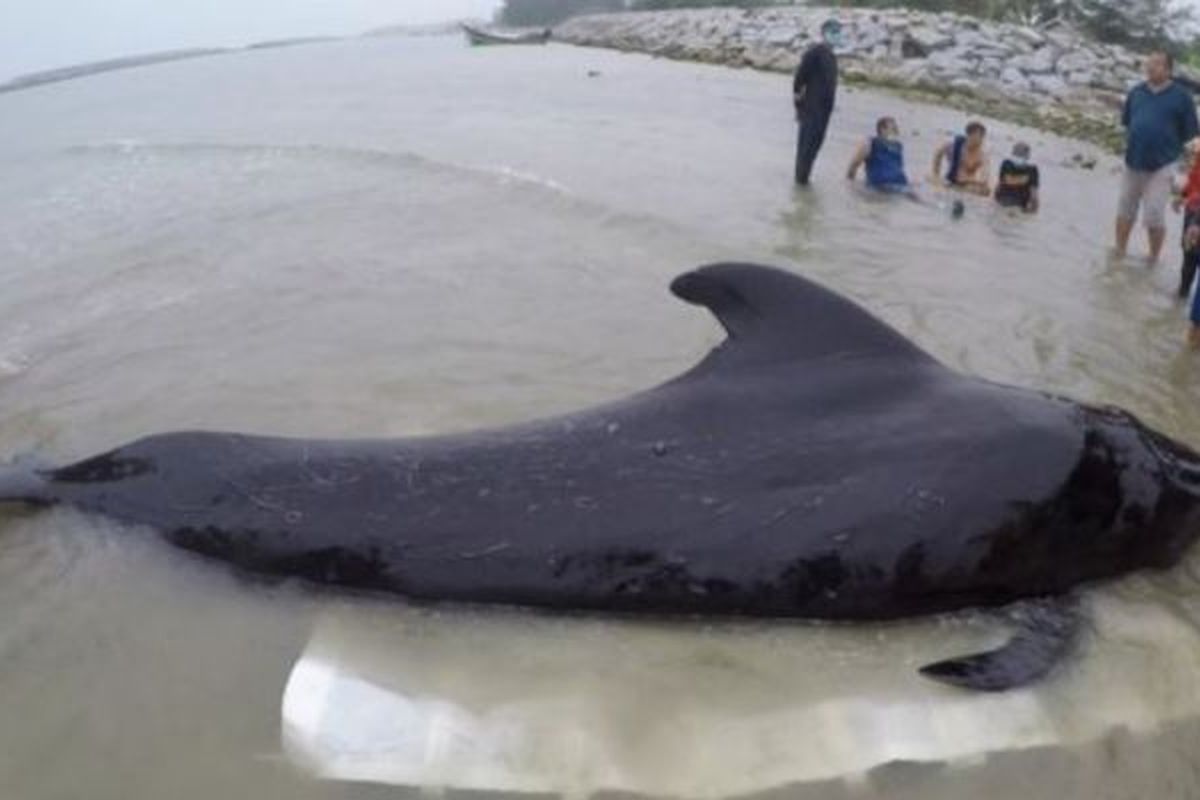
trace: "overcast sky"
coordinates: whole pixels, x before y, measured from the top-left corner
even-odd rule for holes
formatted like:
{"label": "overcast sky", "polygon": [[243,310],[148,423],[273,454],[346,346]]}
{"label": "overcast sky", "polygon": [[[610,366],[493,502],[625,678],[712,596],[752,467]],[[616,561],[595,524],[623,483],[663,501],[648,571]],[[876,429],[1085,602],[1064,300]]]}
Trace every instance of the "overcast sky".
{"label": "overcast sky", "polygon": [[239,45],[261,40],[306,35],[358,33],[376,27],[399,23],[421,23],[470,17],[489,17],[501,0],[0,0],[0,81],[27,72],[107,58],[185,47]]}
{"label": "overcast sky", "polygon": [[[0,81],[22,73],[107,58],[186,47],[239,45],[261,40],[306,35],[358,33],[371,28],[398,23],[421,23],[469,17],[488,17],[501,0],[0,0]],[[1200,0],[1176,0],[1199,10]]]}

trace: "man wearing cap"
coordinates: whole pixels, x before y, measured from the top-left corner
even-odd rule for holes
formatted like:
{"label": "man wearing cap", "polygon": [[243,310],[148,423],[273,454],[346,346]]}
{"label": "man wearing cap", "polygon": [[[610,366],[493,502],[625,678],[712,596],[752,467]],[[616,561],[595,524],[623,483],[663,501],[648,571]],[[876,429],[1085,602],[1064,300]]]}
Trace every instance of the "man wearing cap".
{"label": "man wearing cap", "polygon": [[841,24],[835,19],[828,19],[821,26],[821,41],[810,46],[803,55],[793,79],[794,103],[799,129],[795,168],[795,182],[800,185],[808,185],[813,164],[823,143],[833,107],[837,84],[837,61],[833,48],[841,43]]}
{"label": "man wearing cap", "polygon": [[1031,148],[1026,142],[1019,142],[1014,145],[1011,156],[1002,162],[994,195],[995,201],[1001,206],[1018,208],[1029,213],[1037,212],[1039,204],[1039,172],[1037,166],[1030,162]]}

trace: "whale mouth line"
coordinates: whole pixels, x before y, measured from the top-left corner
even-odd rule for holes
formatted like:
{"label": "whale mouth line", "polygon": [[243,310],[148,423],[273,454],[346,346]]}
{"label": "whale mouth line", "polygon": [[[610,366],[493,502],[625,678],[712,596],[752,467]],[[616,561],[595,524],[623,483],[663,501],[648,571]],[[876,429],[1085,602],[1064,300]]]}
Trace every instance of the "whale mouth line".
{"label": "whale mouth line", "polygon": [[1137,419],[1130,414],[1128,418],[1143,445],[1150,451],[1162,467],[1166,478],[1200,498],[1200,455],[1180,443],[1174,442],[1139,423]]}
{"label": "whale mouth line", "polygon": [[1157,432],[1144,424],[1133,413],[1114,406],[1096,406],[1080,405],[1087,428],[1096,430],[1115,425],[1131,430],[1142,444],[1153,456],[1163,471],[1163,477],[1172,481],[1200,498],[1200,454],[1185,445]]}

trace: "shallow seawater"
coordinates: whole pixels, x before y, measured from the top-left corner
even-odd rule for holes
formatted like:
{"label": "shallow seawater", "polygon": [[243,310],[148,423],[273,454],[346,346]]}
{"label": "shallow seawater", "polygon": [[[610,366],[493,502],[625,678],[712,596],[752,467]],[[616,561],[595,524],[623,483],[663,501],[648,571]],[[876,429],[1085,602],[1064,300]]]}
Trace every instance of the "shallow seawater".
{"label": "shallow seawater", "polygon": [[[844,92],[812,189],[797,192],[789,181],[794,134],[787,77],[560,46],[468,50],[457,38],[348,41],[233,55],[113,73],[0,96],[0,457],[63,462],[157,431],[201,428],[312,436],[395,436],[486,427],[584,407],[656,384],[692,364],[722,337],[716,322],[666,292],[672,276],[706,261],[752,258],[803,272],[863,303],[954,368],[1006,382],[1124,406],[1166,433],[1200,443],[1200,357],[1184,349],[1185,309],[1174,297],[1174,252],[1156,269],[1107,257],[1118,162],[1102,154],[1094,171],[1062,166],[1085,146],[992,123],[993,161],[1019,136],[1030,139],[1045,182],[1043,214],[1018,217],[973,200],[955,222],[935,195],[930,206],[877,198],[848,186],[842,175],[851,150],[884,113],[901,121],[912,175],[925,173],[936,141],[966,121],[957,113],[863,91]],[[420,696],[453,698],[467,709],[509,708],[508,723],[575,734],[572,748],[533,744],[509,773],[533,774],[545,789],[581,795],[594,788],[703,796],[936,797],[1186,796],[1200,792],[1195,742],[1200,661],[1200,594],[1194,568],[1133,578],[1090,594],[1093,625],[1080,657],[1038,689],[1001,697],[964,696],[919,680],[916,666],[995,639],[1001,628],[980,614],[894,626],[672,625],[407,606],[248,578],[159,545],[151,536],[72,513],[4,513],[0,543],[0,797],[390,797],[393,792],[312,778],[292,764],[281,741],[281,702],[291,671],[305,653]],[[454,764],[429,759],[423,781],[454,787]]]}

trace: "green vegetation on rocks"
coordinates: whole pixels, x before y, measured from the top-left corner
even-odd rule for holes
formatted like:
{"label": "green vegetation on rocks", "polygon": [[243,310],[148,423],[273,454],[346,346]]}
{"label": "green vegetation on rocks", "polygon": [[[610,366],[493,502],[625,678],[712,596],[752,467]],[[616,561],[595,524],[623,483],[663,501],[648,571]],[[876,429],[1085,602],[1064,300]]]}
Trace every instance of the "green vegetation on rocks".
{"label": "green vegetation on rocks", "polygon": [[624,0],[506,0],[496,17],[501,24],[513,26],[543,26],[556,24],[572,16],[624,10],[626,6]]}

